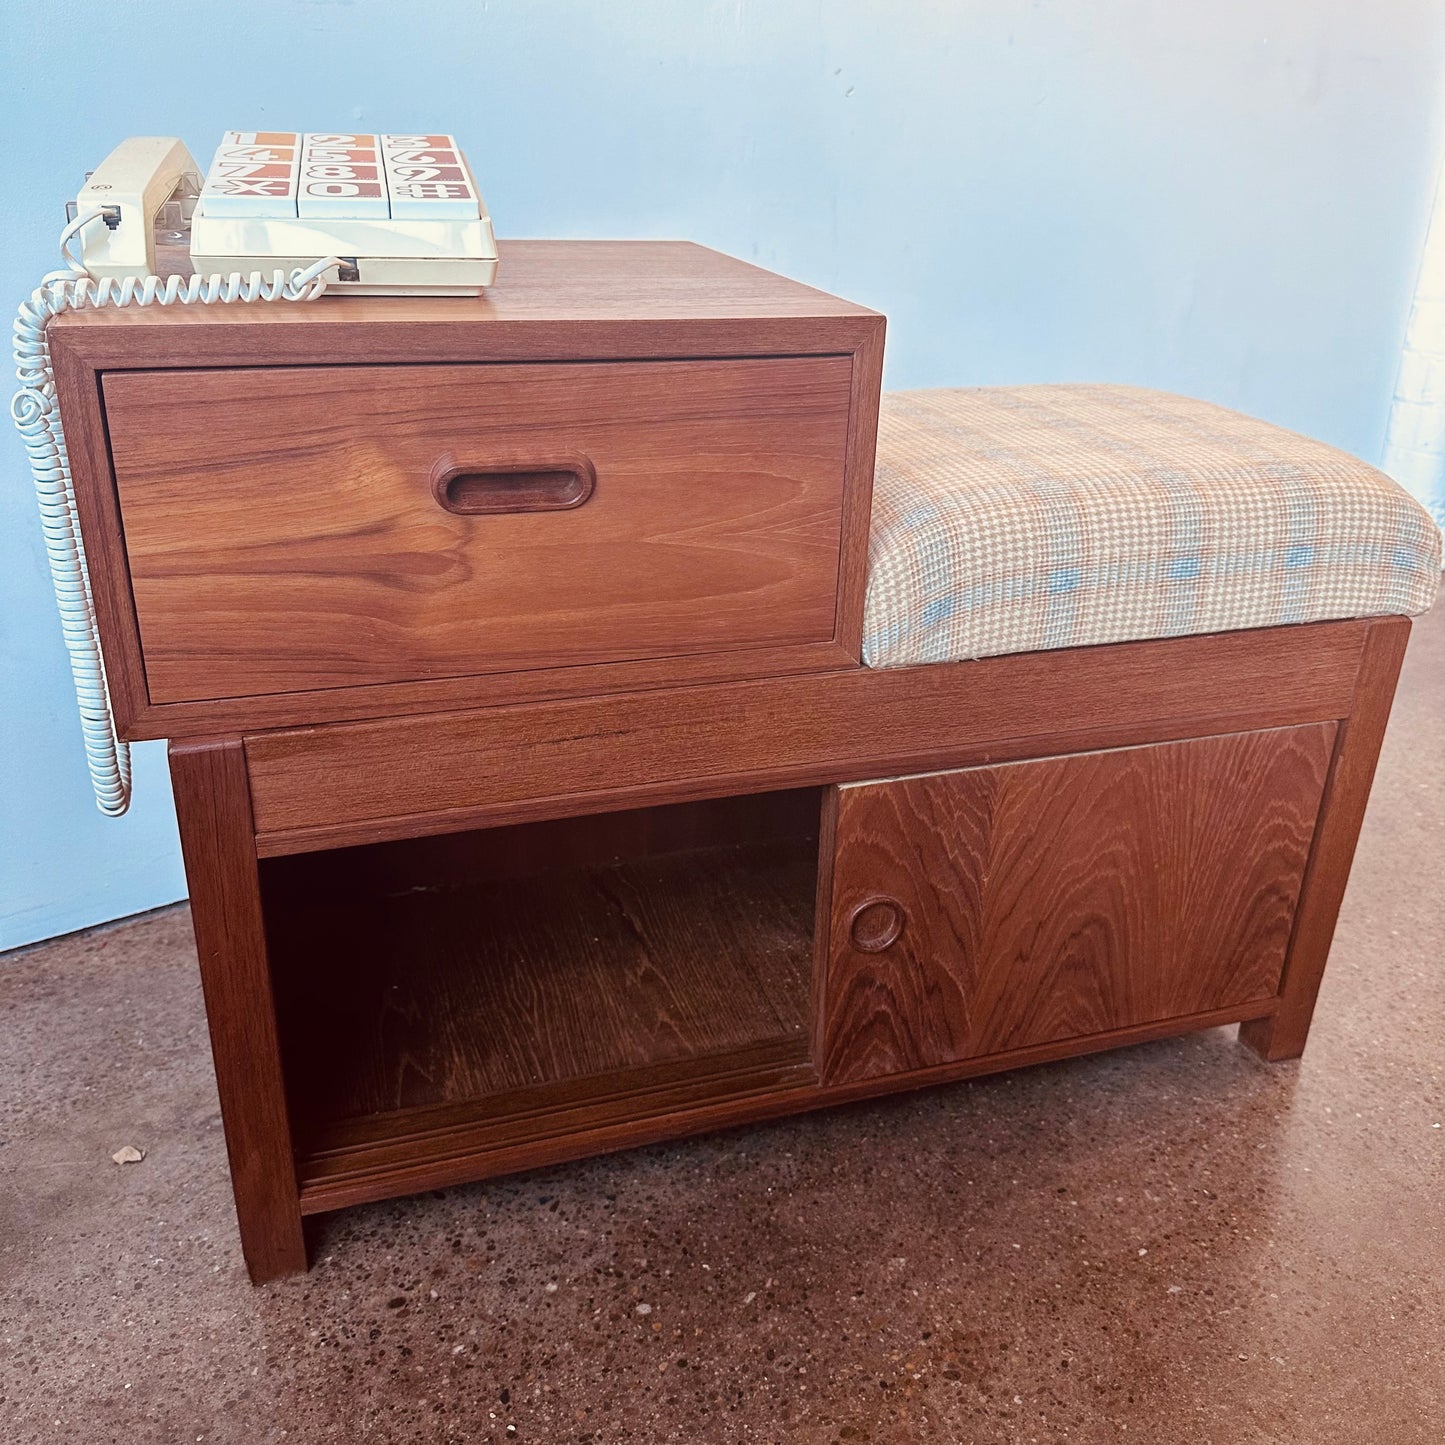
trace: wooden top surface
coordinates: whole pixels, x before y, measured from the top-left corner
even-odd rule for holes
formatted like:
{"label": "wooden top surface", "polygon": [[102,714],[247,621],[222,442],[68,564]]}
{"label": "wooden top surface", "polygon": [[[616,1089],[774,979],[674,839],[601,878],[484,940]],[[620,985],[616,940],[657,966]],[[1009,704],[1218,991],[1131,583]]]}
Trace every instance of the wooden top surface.
{"label": "wooden top surface", "polygon": [[878,313],[693,243],[676,241],[519,240],[501,242],[498,281],[480,297],[324,297],[315,302],[105,308],[62,314],[51,323],[50,335],[57,366],[70,361],[85,369],[164,367],[587,359],[840,353],[854,350],[884,322]]}
{"label": "wooden top surface", "polygon": [[153,325],[308,326],[379,321],[418,324],[455,321],[616,322],[761,318],[807,318],[875,315],[865,308],[692,242],[632,240],[514,240],[499,242],[499,277],[480,297],[327,297],[321,305],[226,305],[104,309],[65,314],[54,323],[63,327],[144,327]]}

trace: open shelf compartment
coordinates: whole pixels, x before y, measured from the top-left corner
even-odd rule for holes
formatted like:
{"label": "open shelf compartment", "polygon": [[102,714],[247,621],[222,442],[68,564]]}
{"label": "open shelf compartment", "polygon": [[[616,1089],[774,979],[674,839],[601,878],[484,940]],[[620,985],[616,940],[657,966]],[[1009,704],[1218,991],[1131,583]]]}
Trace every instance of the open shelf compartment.
{"label": "open shelf compartment", "polygon": [[623,1115],[651,1090],[661,1099],[723,1097],[790,1073],[810,1074],[820,792],[805,789],[494,828],[262,860],[261,883],[289,1106],[302,1190],[365,1169],[386,1169],[390,1144],[434,1133],[437,1151],[503,1146],[517,1126],[533,1137],[553,1112],[559,1131],[605,1121],[609,1098]]}

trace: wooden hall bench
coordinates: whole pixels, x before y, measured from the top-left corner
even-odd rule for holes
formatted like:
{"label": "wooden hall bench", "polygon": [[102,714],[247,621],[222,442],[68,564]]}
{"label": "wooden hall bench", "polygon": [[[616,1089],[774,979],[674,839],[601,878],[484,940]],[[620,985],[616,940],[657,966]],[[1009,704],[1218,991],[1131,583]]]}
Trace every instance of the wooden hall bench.
{"label": "wooden hall bench", "polygon": [[1228,1022],[1271,1059],[1302,1050],[1409,627],[1439,580],[1439,531],[1392,482],[1337,451],[1201,403],[1123,388],[1053,387],[902,394],[880,400],[882,317],[700,248],[669,243],[503,243],[499,284],[481,300],[332,300],[305,307],[75,313],[49,328],[112,696],[128,737],[167,737],[243,1246],[255,1280],[305,1268],[304,1215],[628,1145]]}

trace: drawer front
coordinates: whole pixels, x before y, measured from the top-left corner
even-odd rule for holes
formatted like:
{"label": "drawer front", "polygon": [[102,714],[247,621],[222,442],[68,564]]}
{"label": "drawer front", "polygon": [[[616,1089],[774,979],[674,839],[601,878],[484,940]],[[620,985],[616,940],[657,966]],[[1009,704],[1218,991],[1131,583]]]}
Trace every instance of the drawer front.
{"label": "drawer front", "polygon": [[1278,986],[1337,726],[1325,723],[958,771],[838,789],[824,1015],[823,1074],[829,1084],[873,1078],[1270,999]]}
{"label": "drawer front", "polygon": [[718,361],[320,367],[109,373],[103,383],[107,425],[149,698],[159,704],[828,642],[835,634],[851,358],[823,356]]}

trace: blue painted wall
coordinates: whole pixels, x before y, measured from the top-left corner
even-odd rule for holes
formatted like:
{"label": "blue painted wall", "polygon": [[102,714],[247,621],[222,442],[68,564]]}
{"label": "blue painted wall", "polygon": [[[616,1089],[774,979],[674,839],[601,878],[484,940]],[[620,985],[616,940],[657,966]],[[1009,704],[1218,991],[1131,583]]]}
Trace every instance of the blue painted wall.
{"label": "blue painted wall", "polygon": [[[1431,0],[1233,0],[968,0],[964,3],[761,0],[681,4],[653,0],[407,0],[259,0],[214,7],[50,1],[6,7],[0,99],[5,148],[0,236],[0,297],[17,300],[50,266],[63,203],[112,144],[126,134],[179,134],[203,160],[225,127],[453,129],[467,147],[502,236],[690,236],[888,312],[890,386],[1109,378],[1194,392],[1378,458],[1435,178],[1445,56],[1445,8]],[[19,442],[0,437],[0,945],[12,945],[170,901],[184,893],[159,745],[140,748],[136,808],[121,822],[104,821],[90,804],[68,679]]]}

